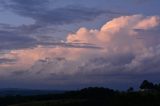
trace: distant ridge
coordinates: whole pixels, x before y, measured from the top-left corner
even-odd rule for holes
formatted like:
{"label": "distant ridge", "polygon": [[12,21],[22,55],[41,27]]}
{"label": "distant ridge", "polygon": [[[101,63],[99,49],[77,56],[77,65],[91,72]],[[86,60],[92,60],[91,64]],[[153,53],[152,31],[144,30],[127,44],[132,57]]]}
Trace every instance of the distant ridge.
{"label": "distant ridge", "polygon": [[58,90],[46,90],[32,89],[25,89],[21,88],[23,89],[19,88],[1,88],[0,91],[0,96],[14,96],[18,95],[23,96],[38,95],[53,94],[58,94],[63,93],[66,91]]}

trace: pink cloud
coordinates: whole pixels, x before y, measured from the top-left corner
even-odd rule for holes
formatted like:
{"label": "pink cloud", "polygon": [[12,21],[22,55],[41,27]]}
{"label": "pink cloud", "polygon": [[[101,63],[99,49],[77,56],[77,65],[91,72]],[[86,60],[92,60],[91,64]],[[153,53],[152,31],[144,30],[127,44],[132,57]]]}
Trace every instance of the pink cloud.
{"label": "pink cloud", "polygon": [[[77,48],[59,47],[55,47],[39,46],[34,48],[28,49],[11,51],[7,54],[5,54],[5,57],[11,57],[17,58],[17,63],[8,66],[3,68],[3,70],[10,70],[8,69],[20,70],[25,69],[30,70],[31,79],[35,76],[38,78],[42,79],[46,77],[51,74],[62,75],[73,75],[77,73],[91,73],[89,74],[98,73],[93,70],[102,70],[98,72],[104,74],[115,72],[113,71],[119,71],[122,67],[126,71],[139,67],[143,67],[143,63],[145,59],[152,60],[151,58],[156,58],[156,56],[160,56],[160,52],[158,52],[157,44],[152,46],[151,44],[149,48],[147,44],[147,39],[139,40],[137,38],[138,36],[142,36],[143,33],[139,33],[134,29],[142,29],[146,30],[154,28],[159,25],[159,17],[155,16],[151,16],[147,17],[142,15],[134,15],[130,16],[122,16],[111,20],[105,24],[99,29],[89,29],[82,27],[76,32],[68,35],[65,42],[68,43],[88,43],[98,45],[96,46],[104,48],[102,49],[97,49]],[[3,71],[4,74],[8,71]],[[2,69],[2,66],[0,66],[0,69]],[[140,72],[145,70],[139,70]],[[38,75],[35,73],[41,73]],[[83,67],[85,69],[82,71]]]}

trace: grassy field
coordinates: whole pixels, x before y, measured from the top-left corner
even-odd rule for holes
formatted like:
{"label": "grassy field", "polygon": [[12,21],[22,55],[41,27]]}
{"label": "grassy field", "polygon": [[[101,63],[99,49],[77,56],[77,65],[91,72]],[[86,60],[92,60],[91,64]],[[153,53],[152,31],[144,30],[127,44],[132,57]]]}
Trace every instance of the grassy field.
{"label": "grassy field", "polygon": [[65,100],[55,100],[41,101],[36,101],[28,103],[24,103],[20,104],[8,105],[11,106],[79,106],[83,105],[86,101],[87,100],[80,100],[76,99],[78,100],[71,99],[67,99]]}
{"label": "grassy field", "polygon": [[[34,100],[34,98],[31,102],[30,100],[26,102],[16,103],[9,105],[0,105],[1,106],[160,106],[160,93],[152,93],[136,92],[128,93],[124,92],[118,93],[114,93],[110,95],[104,93],[104,96],[102,93],[96,94],[93,92],[88,92],[88,95],[86,92],[86,95],[81,92],[82,93],[67,94],[67,95],[65,94],[57,99],[47,100]],[[27,97],[26,99],[28,99]]]}

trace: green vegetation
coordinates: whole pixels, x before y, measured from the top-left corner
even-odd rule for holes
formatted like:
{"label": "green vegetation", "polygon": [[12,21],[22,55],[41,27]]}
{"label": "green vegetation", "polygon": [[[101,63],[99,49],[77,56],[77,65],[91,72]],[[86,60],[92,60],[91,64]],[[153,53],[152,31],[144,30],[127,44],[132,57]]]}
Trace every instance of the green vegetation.
{"label": "green vegetation", "polygon": [[159,88],[160,88],[159,84],[154,84],[146,80],[142,82],[142,83],[140,86],[141,91],[134,91],[133,87],[129,87],[129,89],[125,92],[116,91],[108,88],[98,87],[91,87],[83,89],[78,91],[74,91],[66,92],[62,94],[50,94],[46,95],[28,96],[10,96],[0,97],[0,106],[122,106],[160,106],[160,92]]}

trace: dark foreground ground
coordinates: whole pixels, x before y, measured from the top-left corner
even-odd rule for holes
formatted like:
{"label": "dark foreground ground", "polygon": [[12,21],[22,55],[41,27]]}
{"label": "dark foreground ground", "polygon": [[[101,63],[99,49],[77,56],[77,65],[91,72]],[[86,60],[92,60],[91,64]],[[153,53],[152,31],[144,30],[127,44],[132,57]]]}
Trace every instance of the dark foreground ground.
{"label": "dark foreground ground", "polygon": [[105,88],[99,88],[95,87],[93,88],[86,88],[79,91],[72,91],[59,94],[52,94],[40,95],[34,96],[36,95],[28,96],[8,96],[0,97],[0,106],[160,106],[160,92],[158,91],[145,91],[133,92],[132,89],[128,91],[124,92],[115,91],[111,89]]}

